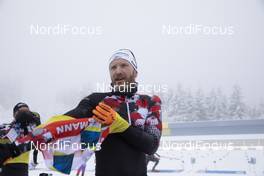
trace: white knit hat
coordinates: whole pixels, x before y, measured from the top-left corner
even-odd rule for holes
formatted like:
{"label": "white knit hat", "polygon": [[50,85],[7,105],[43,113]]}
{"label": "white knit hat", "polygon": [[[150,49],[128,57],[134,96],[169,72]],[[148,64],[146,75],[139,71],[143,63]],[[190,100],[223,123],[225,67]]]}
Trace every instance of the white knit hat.
{"label": "white knit hat", "polygon": [[137,64],[136,59],[134,55],[131,50],[127,49],[120,49],[115,52],[114,53],[109,60],[109,66],[113,60],[118,59],[123,59],[127,61],[132,65],[136,72],[137,70]]}

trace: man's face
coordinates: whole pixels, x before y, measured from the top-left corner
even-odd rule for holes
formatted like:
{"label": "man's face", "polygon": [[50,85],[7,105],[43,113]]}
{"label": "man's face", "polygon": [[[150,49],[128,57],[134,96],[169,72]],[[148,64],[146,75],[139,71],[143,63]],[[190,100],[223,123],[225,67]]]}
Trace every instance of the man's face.
{"label": "man's face", "polygon": [[116,59],[112,61],[109,67],[111,80],[113,85],[122,85],[131,83],[135,83],[135,79],[137,75],[137,73],[129,62],[123,59]]}
{"label": "man's face", "polygon": [[14,114],[14,119],[16,117],[19,112],[25,112],[30,111],[28,107],[22,107],[18,109]]}

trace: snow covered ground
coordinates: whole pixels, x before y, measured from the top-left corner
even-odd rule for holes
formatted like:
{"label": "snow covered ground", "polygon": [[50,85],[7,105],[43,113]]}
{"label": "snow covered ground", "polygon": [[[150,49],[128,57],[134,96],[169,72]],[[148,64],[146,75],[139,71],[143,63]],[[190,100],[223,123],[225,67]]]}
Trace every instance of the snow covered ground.
{"label": "snow covered ground", "polygon": [[[264,135],[260,134],[251,135],[228,135],[194,136],[184,136],[162,137],[161,145],[158,152],[161,157],[160,162],[156,169],[161,172],[149,172],[148,176],[158,176],[156,175],[165,176],[200,176],[209,175],[218,176],[222,175],[251,176],[264,176],[264,152],[263,147],[264,139]],[[65,175],[56,172],[47,170],[42,157],[39,153],[39,161],[40,163],[35,170],[30,170],[30,176],[37,175],[40,173],[51,173],[55,176],[60,176]],[[94,175],[94,156],[88,161],[85,176]],[[217,144],[226,144],[231,142],[233,144],[228,148],[212,148],[208,147],[211,143]],[[209,144],[204,148],[200,146],[203,142]],[[201,144],[191,148],[190,146],[191,143]],[[148,169],[151,170],[153,163],[149,163]],[[76,171],[72,171],[71,176],[76,175]],[[182,144],[180,147],[176,144]]]}

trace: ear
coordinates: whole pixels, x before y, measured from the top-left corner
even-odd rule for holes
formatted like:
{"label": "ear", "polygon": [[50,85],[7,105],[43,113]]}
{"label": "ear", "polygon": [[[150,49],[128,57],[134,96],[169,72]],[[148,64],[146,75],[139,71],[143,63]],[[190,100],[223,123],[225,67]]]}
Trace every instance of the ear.
{"label": "ear", "polygon": [[138,74],[135,70],[133,70],[133,74],[134,78],[136,78]]}

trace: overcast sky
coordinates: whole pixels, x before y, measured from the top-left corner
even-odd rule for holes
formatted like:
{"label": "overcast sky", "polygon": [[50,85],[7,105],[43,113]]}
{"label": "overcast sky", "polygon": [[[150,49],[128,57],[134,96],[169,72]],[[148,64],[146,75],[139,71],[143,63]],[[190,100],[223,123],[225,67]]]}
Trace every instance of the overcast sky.
{"label": "overcast sky", "polygon": [[[84,88],[94,86],[98,82],[109,82],[108,67],[108,59],[114,51],[120,48],[130,48],[134,53],[138,61],[139,71],[138,82],[157,84],[167,84],[170,88],[174,88],[180,83],[185,87],[196,89],[200,88],[206,90],[221,87],[228,95],[234,85],[239,85],[242,89],[246,101],[252,104],[257,104],[264,99],[264,84],[263,79],[264,67],[264,0],[179,0],[175,1],[169,0],[126,1],[122,0],[114,1],[60,0],[0,0],[0,74],[1,96],[5,95],[12,106],[7,110],[9,114],[2,112],[1,116],[8,116],[16,102],[21,101],[27,102],[36,110],[46,115],[61,113],[69,109],[55,103],[65,94],[72,96],[76,93],[76,98],[72,103],[73,108],[80,99],[80,92],[84,93]],[[70,30],[83,28],[87,29],[84,35],[76,32],[56,33],[56,27],[61,30],[65,26]],[[206,31],[188,34],[188,29],[194,26]],[[6,98],[0,97],[0,104],[5,104]],[[207,32],[213,28],[217,29],[216,33]],[[44,30],[48,28],[53,29],[49,34]],[[37,35],[36,28],[43,29]]]}

